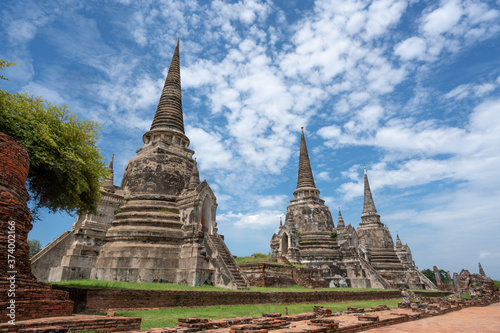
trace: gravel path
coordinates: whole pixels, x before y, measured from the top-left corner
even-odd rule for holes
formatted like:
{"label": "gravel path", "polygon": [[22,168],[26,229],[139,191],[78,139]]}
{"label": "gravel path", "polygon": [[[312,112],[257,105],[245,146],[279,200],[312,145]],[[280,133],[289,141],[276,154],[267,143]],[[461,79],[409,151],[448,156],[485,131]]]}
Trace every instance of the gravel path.
{"label": "gravel path", "polygon": [[463,332],[471,333],[475,332],[488,333],[496,333],[500,332],[500,303],[495,303],[485,307],[475,307],[467,308],[454,312],[434,317],[422,319],[415,321],[378,328],[365,331],[371,333],[407,333],[425,332],[440,333]]}

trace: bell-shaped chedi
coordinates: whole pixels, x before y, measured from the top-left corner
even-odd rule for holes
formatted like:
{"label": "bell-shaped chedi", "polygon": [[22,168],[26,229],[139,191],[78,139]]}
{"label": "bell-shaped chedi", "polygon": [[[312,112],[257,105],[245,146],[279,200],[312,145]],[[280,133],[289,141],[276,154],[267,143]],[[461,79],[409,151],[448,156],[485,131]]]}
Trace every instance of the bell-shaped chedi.
{"label": "bell-shaped chedi", "polygon": [[320,192],[315,185],[304,133],[302,128],[301,135],[297,187],[293,193],[294,198],[288,206],[284,225],[280,225],[280,230],[272,242],[272,248],[273,255],[286,257],[291,262],[299,262],[313,268],[331,267],[331,271],[326,274],[332,276],[340,272],[338,265],[340,255],[336,238],[332,236],[334,226],[331,214],[324,201],[319,196]]}
{"label": "bell-shaped chedi", "polygon": [[137,156],[131,159],[126,166],[120,189],[123,193],[125,204],[118,209],[106,236],[106,242],[101,250],[96,264],[91,274],[91,279],[143,282],[163,282],[196,285],[210,284],[239,289],[248,287],[248,283],[240,271],[221,237],[217,234],[216,219],[216,198],[206,181],[200,182],[196,162],[193,158],[194,151],[188,148],[190,142],[184,131],[181,91],[179,52],[179,40],[175,50],[151,127],[143,136],[144,146],[137,150]]}
{"label": "bell-shaped chedi", "polygon": [[362,244],[368,248],[373,249],[389,249],[393,251],[394,245],[390,231],[380,222],[380,216],[377,211],[373,198],[368,179],[367,173],[365,167],[364,174],[364,205],[361,217],[362,221],[357,230],[360,244]]}
{"label": "bell-shaped chedi", "polygon": [[297,187],[293,193],[294,199],[290,200],[290,204],[288,207],[285,221],[293,221],[295,228],[300,232],[332,231],[334,227],[333,220],[330,212],[324,201],[319,197],[320,191],[316,188],[314,180],[305,138],[304,132],[302,127],[301,134],[300,149]]}
{"label": "bell-shaped chedi", "polygon": [[364,174],[364,205],[361,217],[362,221],[357,229],[358,239],[359,243],[370,253],[370,263],[377,272],[390,283],[391,287],[418,289],[433,289],[432,283],[417,269],[413,262],[410,249],[407,245],[402,245],[398,235],[397,243],[395,247],[392,237],[388,228],[380,222],[380,216],[376,210],[365,167]]}
{"label": "bell-shaped chedi", "polygon": [[27,236],[32,227],[32,218],[26,203],[29,197],[25,185],[29,169],[29,157],[24,147],[8,135],[0,133],[0,263],[0,323],[12,321],[11,324],[27,319],[71,315],[73,310],[73,302],[68,299],[68,293],[60,290],[53,290],[51,286],[37,281],[31,271],[29,255],[29,247],[27,243]]}

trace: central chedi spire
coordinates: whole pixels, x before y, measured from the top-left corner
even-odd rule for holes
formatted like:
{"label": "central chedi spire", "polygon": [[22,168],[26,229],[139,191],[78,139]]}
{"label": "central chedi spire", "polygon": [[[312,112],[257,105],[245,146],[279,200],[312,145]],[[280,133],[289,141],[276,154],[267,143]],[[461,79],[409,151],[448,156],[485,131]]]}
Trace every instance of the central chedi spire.
{"label": "central chedi spire", "polygon": [[299,161],[297,187],[293,193],[294,197],[290,202],[287,211],[286,221],[293,219],[295,227],[301,232],[314,231],[326,231],[331,232],[334,226],[330,211],[325,205],[323,200],[319,197],[320,191],[316,188],[308,153],[303,127],[301,129],[301,135]]}
{"label": "central chedi spire", "polygon": [[330,210],[319,196],[320,192],[316,187],[309,158],[303,127],[301,132],[297,187],[293,193],[294,199],[290,200],[287,210],[284,225],[280,225],[279,231],[272,241],[271,247],[273,255],[286,257],[290,262],[299,263],[328,272],[328,276],[343,274],[339,267],[340,254],[336,238],[331,236],[335,229]]}
{"label": "central chedi spire", "polygon": [[364,169],[364,204],[363,211],[361,217],[362,219],[362,223],[380,223],[380,216],[377,211],[374,202],[369,183],[366,170],[366,166]]}
{"label": "central chedi spire", "polygon": [[316,188],[314,180],[311,166],[304,134],[303,127],[301,127],[301,140],[300,144],[299,165],[298,172],[297,187],[293,194],[295,199],[310,197],[316,198],[322,201],[319,197],[320,191]]}
{"label": "central chedi spire", "polygon": [[180,74],[179,47],[179,40],[178,38],[174,53],[160,99],[150,130],[166,129],[178,132],[185,135],[184,128],[182,106],[182,100]]}
{"label": "central chedi spire", "polygon": [[313,176],[309,158],[307,147],[303,130],[303,126],[301,129],[301,140],[300,147],[299,164],[297,185],[297,189],[302,188],[316,188]]}

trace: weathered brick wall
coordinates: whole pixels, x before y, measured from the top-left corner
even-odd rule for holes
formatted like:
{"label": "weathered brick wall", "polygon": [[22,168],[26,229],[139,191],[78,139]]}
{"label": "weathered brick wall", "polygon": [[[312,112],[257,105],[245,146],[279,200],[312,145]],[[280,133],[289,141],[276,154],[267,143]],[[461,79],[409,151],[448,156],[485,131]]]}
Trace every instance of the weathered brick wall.
{"label": "weathered brick wall", "polygon": [[249,281],[251,286],[262,287],[285,287],[293,285],[298,285],[310,288],[321,288],[328,287],[328,283],[321,278],[321,270],[317,269],[295,267],[290,264],[286,266],[282,265],[263,263],[258,263],[256,264],[248,264],[240,265],[240,267],[246,275]]}
{"label": "weathered brick wall", "polygon": [[7,333],[15,332],[26,333],[47,333],[86,332],[100,332],[100,333],[133,331],[140,329],[141,318],[133,317],[115,317],[79,315],[59,318],[45,318],[37,320],[32,320],[20,322],[15,325],[4,324],[0,324],[0,332]]}
{"label": "weathered brick wall", "polygon": [[32,227],[31,221],[32,219],[26,201],[29,197],[25,187],[25,182],[28,175],[29,165],[29,158],[23,146],[9,136],[0,132],[0,291],[0,323],[9,321],[13,319],[17,321],[27,319],[54,316],[71,315],[73,308],[73,302],[69,301],[67,292],[52,289],[49,285],[38,282],[31,272],[27,236]]}
{"label": "weathered brick wall", "polygon": [[257,264],[249,264],[239,265],[242,270],[246,275],[249,282],[251,286],[260,287],[285,287],[295,285],[291,266],[276,265],[270,264],[259,263]]}
{"label": "weathered brick wall", "polygon": [[[68,291],[71,299],[75,302],[75,308],[84,313],[92,313],[105,312],[109,309],[121,310],[130,309],[165,308],[222,305],[261,304],[284,304],[307,303],[340,302],[367,300],[393,299],[400,297],[400,291],[359,291],[355,292],[343,291],[282,292],[271,292],[205,291],[172,291],[100,289],[85,289],[62,286],[53,286],[54,288]],[[428,297],[433,297],[447,295],[442,293],[424,293]]]}

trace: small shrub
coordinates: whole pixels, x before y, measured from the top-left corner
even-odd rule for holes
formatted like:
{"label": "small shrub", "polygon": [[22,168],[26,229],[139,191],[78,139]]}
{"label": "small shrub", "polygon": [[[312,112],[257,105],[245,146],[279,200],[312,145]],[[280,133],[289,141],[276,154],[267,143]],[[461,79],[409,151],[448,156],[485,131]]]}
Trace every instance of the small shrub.
{"label": "small shrub", "polygon": [[333,231],[330,233],[330,237],[332,238],[336,238],[338,234],[337,231]]}
{"label": "small shrub", "polygon": [[123,212],[123,210],[121,209],[117,209],[115,210],[114,211],[114,215],[116,215]]}

